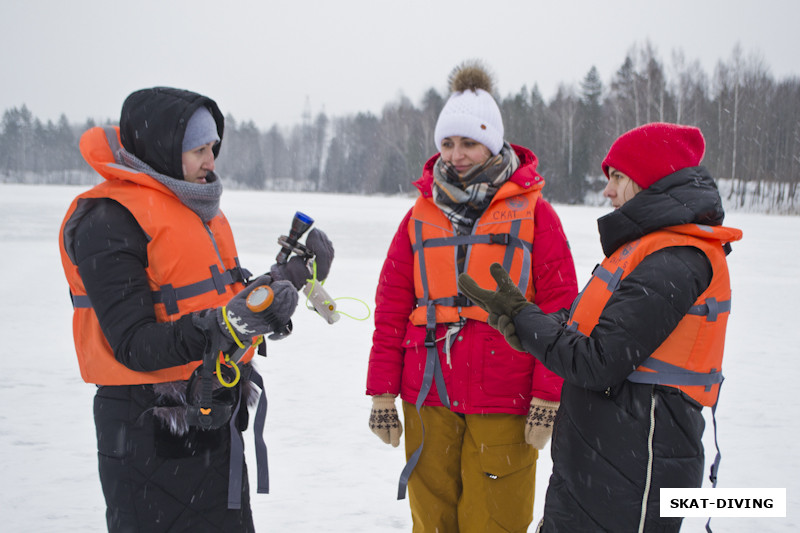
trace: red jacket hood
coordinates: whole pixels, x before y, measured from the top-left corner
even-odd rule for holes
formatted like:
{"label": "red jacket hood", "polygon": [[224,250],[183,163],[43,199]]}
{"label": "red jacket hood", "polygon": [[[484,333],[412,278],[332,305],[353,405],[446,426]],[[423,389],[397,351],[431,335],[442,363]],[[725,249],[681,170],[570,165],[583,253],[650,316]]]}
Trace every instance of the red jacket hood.
{"label": "red jacket hood", "polygon": [[[521,146],[510,144],[520,159],[520,166],[509,180],[526,189],[528,189],[536,185],[540,186],[544,184],[544,179],[536,170],[538,163],[538,157],[530,150]],[[441,154],[437,153],[426,162],[423,168],[423,172],[421,177],[412,183],[424,197],[432,197],[433,173],[433,169],[436,162]]]}

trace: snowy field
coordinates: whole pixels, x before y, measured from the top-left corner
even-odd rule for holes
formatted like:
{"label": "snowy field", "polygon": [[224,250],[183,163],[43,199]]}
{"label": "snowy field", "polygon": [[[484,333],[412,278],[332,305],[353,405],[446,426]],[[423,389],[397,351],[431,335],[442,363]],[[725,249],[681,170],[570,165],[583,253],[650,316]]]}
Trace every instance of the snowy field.
{"label": "snowy field", "polygon": [[[0,389],[0,530],[7,532],[104,532],[105,508],[97,472],[92,403],[94,387],[81,381],[72,342],[70,305],[57,245],[59,224],[71,200],[83,187],[37,186],[0,184],[0,251],[7,261],[0,266],[0,329],[4,343],[3,383]],[[367,427],[371,401],[363,394],[373,323],[345,318],[332,325],[301,307],[294,317],[295,334],[270,346],[268,357],[257,362],[268,389],[269,407],[265,434],[269,453],[271,495],[251,495],[255,522],[259,532],[392,532],[412,530],[408,502],[395,500],[397,480],[404,463],[403,452],[382,443]],[[793,315],[800,298],[800,217],[782,217],[732,212],[725,223],[743,229],[744,237],[729,258],[733,288],[733,312],[729,324],[724,370],[726,377],[718,410],[719,440],[723,455],[718,486],[730,488],[787,488],[787,517],[766,519],[716,518],[711,522],[715,532],[792,532],[800,530],[800,466],[796,384],[800,368]],[[243,265],[258,274],[275,262],[277,236],[286,233],[296,209],[311,215],[336,245],[336,258],[326,287],[333,296],[358,298],[373,307],[378,274],[390,239],[413,200],[408,198],[227,191],[221,203],[232,224]],[[581,286],[601,257],[595,222],[609,208],[556,206],[572,246]],[[548,446],[538,462],[535,520],[540,519],[551,465]],[[340,300],[339,309],[357,317],[365,315],[364,306],[352,300]],[[705,436],[707,463],[714,455],[710,410],[706,410],[709,421]],[[704,532],[705,519],[686,520],[683,531]],[[252,432],[245,433],[251,469],[256,465],[252,454]]]}

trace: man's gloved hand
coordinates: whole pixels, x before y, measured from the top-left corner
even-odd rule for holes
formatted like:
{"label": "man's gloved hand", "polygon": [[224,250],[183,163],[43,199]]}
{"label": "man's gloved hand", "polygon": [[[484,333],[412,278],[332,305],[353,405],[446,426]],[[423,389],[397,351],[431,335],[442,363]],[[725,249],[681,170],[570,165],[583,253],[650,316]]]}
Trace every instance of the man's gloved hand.
{"label": "man's gloved hand", "polygon": [[555,416],[561,402],[544,400],[534,397],[531,401],[526,423],[525,434],[526,442],[537,449],[542,450],[550,439],[552,434]]}
{"label": "man's gloved hand", "polygon": [[369,424],[370,429],[374,433],[385,443],[390,444],[394,447],[398,447],[403,430],[403,427],[398,415],[398,412],[395,406],[395,396],[391,394],[375,395],[372,398],[373,403],[370,415]]}
{"label": "man's gloved hand", "polygon": [[498,285],[497,291],[482,289],[468,274],[461,274],[458,279],[459,290],[477,305],[489,313],[488,324],[502,333],[511,347],[519,351],[525,351],[517,335],[513,319],[525,306],[531,305],[499,263],[493,263],[490,267],[490,272]]}
{"label": "man's gloved hand", "polygon": [[[297,305],[298,295],[290,281],[273,281],[269,275],[263,275],[250,283],[247,287],[230,299],[224,308],[217,308],[193,314],[192,319],[194,325],[211,336],[214,348],[223,350],[230,349],[235,345],[249,343],[252,337],[269,333],[287,324]],[[248,308],[246,300],[251,291],[263,286],[269,286],[273,293],[273,302],[264,311],[253,311]],[[222,338],[214,338],[220,334]]]}
{"label": "man's gloved hand", "polygon": [[[327,278],[334,256],[334,249],[332,243],[324,232],[314,227],[309,233],[306,239],[306,247],[315,257],[317,279],[322,282]],[[289,280],[297,290],[301,290],[308,280],[312,278],[312,273],[304,258],[294,255],[284,264],[273,264],[270,270],[270,275],[277,280]]]}

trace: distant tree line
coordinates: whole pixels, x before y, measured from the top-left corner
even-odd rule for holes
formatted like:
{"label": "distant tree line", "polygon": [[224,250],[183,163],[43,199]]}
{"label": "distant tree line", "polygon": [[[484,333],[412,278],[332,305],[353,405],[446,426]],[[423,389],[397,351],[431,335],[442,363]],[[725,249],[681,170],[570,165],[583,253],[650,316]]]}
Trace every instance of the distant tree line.
{"label": "distant tree line", "polygon": [[[647,122],[660,121],[695,125],[703,131],[708,146],[703,163],[725,187],[723,191],[729,206],[757,205],[764,211],[800,213],[797,190],[800,179],[800,78],[774,79],[764,61],[756,56],[745,56],[737,45],[727,61],[719,61],[711,75],[706,74],[698,61],[687,61],[681,51],[673,52],[669,66],[665,66],[650,43],[633,46],[606,86],[593,66],[578,85],[561,84],[553,98],[546,102],[535,84],[503,97],[496,95],[504,120],[506,141],[531,148],[540,159],[539,170],[547,180],[547,197],[556,202],[576,204],[589,202],[605,184],[599,165],[612,141],[623,132]],[[436,120],[448,96],[430,88],[416,105],[405,96],[385,106],[379,116],[366,112],[344,117],[331,117],[306,111],[300,124],[287,128],[274,127],[261,132],[252,121],[237,121],[231,116],[226,117],[225,146],[218,160],[218,170],[230,184],[248,189],[297,190],[362,194],[409,193],[424,163],[434,152],[433,132]],[[0,180],[70,183],[94,180],[76,148],[80,132],[96,124],[70,125],[63,114],[57,123],[42,123],[24,106],[4,111],[0,128]]]}

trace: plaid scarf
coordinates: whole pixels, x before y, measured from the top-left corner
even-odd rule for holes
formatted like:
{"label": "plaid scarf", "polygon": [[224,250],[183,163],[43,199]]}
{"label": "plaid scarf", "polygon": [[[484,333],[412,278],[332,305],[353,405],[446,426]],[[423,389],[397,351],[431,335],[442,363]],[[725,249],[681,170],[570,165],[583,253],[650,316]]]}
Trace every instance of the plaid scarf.
{"label": "plaid scarf", "polygon": [[207,176],[208,183],[195,183],[187,182],[181,179],[176,179],[159,173],[132,154],[121,148],[117,154],[124,165],[148,175],[172,191],[183,204],[194,212],[206,223],[215,217],[219,211],[220,198],[222,193],[222,185],[215,173],[209,172]]}
{"label": "plaid scarf", "polygon": [[490,157],[487,161],[470,169],[464,176],[459,176],[453,167],[440,157],[434,166],[433,173],[434,202],[453,224],[458,234],[470,234],[475,222],[489,205],[492,199],[501,186],[510,178],[520,165],[519,158],[508,143],[505,143],[498,155]]}

